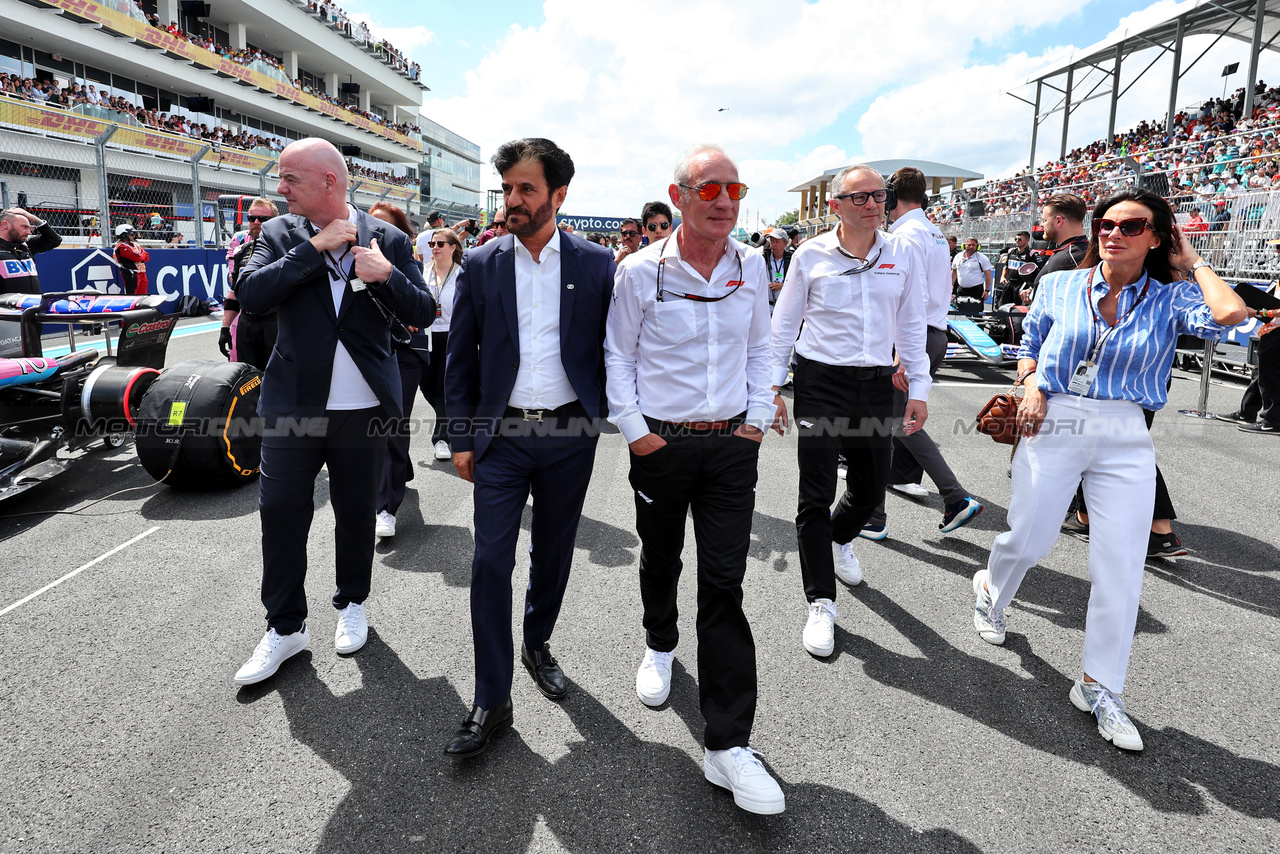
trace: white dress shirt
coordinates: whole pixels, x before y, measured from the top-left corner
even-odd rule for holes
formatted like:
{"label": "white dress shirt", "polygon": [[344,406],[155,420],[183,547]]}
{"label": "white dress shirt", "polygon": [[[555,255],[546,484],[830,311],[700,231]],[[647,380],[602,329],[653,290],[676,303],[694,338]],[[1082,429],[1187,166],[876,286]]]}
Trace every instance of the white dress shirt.
{"label": "white dress shirt", "polygon": [[[725,421],[746,411],[746,423],[765,431],[773,423],[775,410],[768,369],[769,319],[767,272],[760,252],[727,238],[725,251],[708,280],[681,258],[677,237],[678,232],[655,247],[627,256],[618,267],[604,346],[610,421],[618,426],[629,444],[651,432],[643,416],[672,423]],[[675,294],[720,297],[739,280],[744,284],[719,302],[699,302]],[[661,258],[667,259],[663,267],[663,301],[657,301],[657,277]]]}
{"label": "white dress shirt", "polygon": [[889,230],[891,234],[909,244],[912,250],[911,261],[913,272],[923,278],[924,291],[927,297],[926,320],[928,326],[945,331],[947,327],[947,315],[950,309],[952,286],[950,273],[951,263],[948,244],[943,234],[928,218],[922,209],[916,208],[895,220]]}
{"label": "white dress shirt", "polygon": [[456,299],[456,282],[461,269],[461,264],[453,264],[442,285],[437,279],[436,268],[433,261],[429,261],[426,269],[430,272],[427,281],[428,289],[432,295],[437,305],[437,316],[428,331],[448,333],[452,310]]}
{"label": "white dress shirt", "polygon": [[992,265],[988,258],[981,252],[976,252],[971,256],[966,257],[965,253],[961,250],[952,261],[952,266],[957,272],[957,279],[958,287],[967,289],[980,288],[985,288],[986,282],[986,273],[992,270]]}
{"label": "white dress shirt", "polygon": [[511,406],[529,409],[554,409],[578,398],[563,368],[560,345],[561,236],[557,228],[540,254],[541,262],[536,262],[517,236],[514,241],[514,261],[519,343],[519,364],[516,378],[509,400]]}
{"label": "white dress shirt", "polygon": [[931,383],[926,347],[926,299],[922,279],[911,268],[912,246],[902,239],[878,231],[868,259],[870,266],[864,272],[849,274],[865,264],[840,247],[836,229],[804,242],[792,257],[786,284],[779,295],[772,319],[772,386],[786,383],[792,348],[807,359],[835,366],[892,366],[895,350],[908,375],[910,399],[927,401]]}
{"label": "white dress shirt", "polygon": [[[332,367],[331,381],[326,408],[332,410],[355,410],[376,407],[380,402],[342,342],[337,341]],[[329,251],[322,253],[328,273],[335,313],[339,312],[344,295],[349,291],[349,282],[354,261],[354,255],[351,251],[352,244],[347,244],[345,252]],[[348,205],[348,220],[357,220],[355,208]],[[317,231],[321,230],[311,225]]]}

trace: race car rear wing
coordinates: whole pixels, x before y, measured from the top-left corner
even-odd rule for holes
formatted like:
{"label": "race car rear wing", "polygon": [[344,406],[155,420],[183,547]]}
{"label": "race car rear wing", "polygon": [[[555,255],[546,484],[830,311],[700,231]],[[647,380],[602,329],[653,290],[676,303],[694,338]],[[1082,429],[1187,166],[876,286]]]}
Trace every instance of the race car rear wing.
{"label": "race car rear wing", "polygon": [[38,294],[0,294],[0,357],[43,357],[42,338],[46,325],[66,326],[71,350],[76,351],[75,329],[101,329],[105,335],[107,356],[113,355],[110,326],[119,323],[120,332],[114,355],[116,363],[123,366],[163,367],[169,338],[179,319],[177,315],[164,315],[161,310],[166,300],[156,295],[135,296],[102,294],[93,290]]}

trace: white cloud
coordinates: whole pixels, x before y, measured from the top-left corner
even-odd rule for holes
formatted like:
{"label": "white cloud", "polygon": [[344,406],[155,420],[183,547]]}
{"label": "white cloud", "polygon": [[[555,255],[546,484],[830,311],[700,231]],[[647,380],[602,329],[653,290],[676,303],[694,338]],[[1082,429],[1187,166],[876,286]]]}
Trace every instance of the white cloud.
{"label": "white cloud", "polygon": [[[575,0],[546,0],[544,22],[536,27],[514,27],[466,78],[465,95],[427,101],[423,113],[479,143],[487,156],[502,141],[531,134],[551,137],[572,155],[579,170],[565,205],[566,213],[609,214],[638,211],[644,201],[664,197],[671,170],[683,149],[694,142],[712,139],[741,161],[743,180],[753,186],[747,204],[769,219],[798,203],[788,187],[838,163],[854,140],[813,140],[853,104],[882,92],[963,67],[971,48],[991,31],[974,21],[1001,20],[1003,38],[1057,19],[1061,13],[1049,4],[1028,4],[1019,0],[992,0],[949,3],[827,0],[743,0],[729,7],[713,0],[681,0],[678,16],[636,14],[635,9]],[[498,183],[485,166],[484,187]]]}

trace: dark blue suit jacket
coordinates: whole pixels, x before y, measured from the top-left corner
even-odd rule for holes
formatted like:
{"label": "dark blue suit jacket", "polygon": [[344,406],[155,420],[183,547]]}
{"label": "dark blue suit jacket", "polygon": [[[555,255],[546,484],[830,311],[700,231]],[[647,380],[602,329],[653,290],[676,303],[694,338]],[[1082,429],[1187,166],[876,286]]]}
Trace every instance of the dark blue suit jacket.
{"label": "dark blue suit jacket", "polygon": [[[252,314],[277,311],[278,336],[266,369],[259,401],[259,414],[270,421],[284,416],[313,417],[324,415],[337,343],[343,344],[389,417],[401,416],[401,381],[387,322],[368,291],[356,293],[347,284],[339,309],[335,311],[324,257],[308,242],[311,235],[303,216],[281,215],[264,224],[254,253],[238,277],[236,295],[243,307]],[[388,281],[375,287],[380,295],[403,324],[426,328],[434,319],[435,305],[416,262],[408,236],[382,221],[358,211],[356,220],[359,246],[368,247],[374,238],[394,268]]]}
{"label": "dark blue suit jacket", "polygon": [[[474,451],[477,460],[484,454],[506,409],[519,367],[518,313],[515,286],[515,237],[506,234],[468,253],[456,285],[456,301],[451,315],[445,383],[446,401],[451,448],[455,452]],[[561,258],[560,331],[561,361],[569,381],[589,416],[602,423],[607,414],[603,345],[616,268],[611,251],[562,230],[560,237]]]}

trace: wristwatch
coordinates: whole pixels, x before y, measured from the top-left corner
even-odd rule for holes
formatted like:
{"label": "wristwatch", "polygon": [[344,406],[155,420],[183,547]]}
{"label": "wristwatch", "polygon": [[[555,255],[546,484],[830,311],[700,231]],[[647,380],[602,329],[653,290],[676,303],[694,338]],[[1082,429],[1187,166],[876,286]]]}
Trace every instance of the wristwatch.
{"label": "wristwatch", "polygon": [[1200,260],[1193,264],[1186,273],[1188,280],[1194,280],[1196,271],[1201,268],[1208,268],[1212,269],[1210,264],[1204,260]]}

